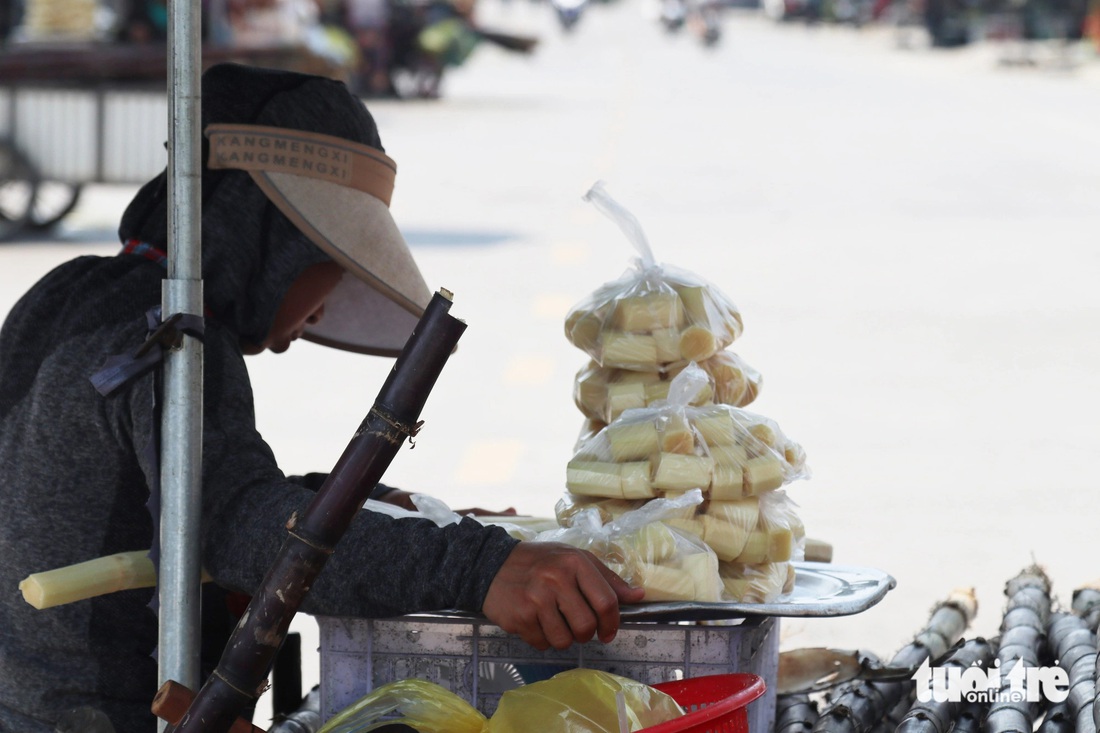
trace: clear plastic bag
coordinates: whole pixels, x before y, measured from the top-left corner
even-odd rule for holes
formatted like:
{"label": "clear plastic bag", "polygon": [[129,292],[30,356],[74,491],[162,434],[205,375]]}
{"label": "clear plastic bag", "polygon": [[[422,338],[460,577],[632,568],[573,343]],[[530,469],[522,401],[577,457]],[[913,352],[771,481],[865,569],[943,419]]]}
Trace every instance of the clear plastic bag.
{"label": "clear plastic bag", "polygon": [[[574,403],[588,419],[606,424],[616,420],[625,410],[648,407],[667,399],[672,379],[688,365],[681,363],[660,371],[637,371],[601,366],[596,361],[591,361],[577,373],[574,384]],[[723,351],[697,364],[708,375],[708,385],[694,396],[691,404],[697,406],[714,403],[743,407],[756,399],[762,384],[762,375],[730,351]]]}
{"label": "clear plastic bag", "polygon": [[735,304],[716,287],[697,275],[656,261],[637,219],[608,195],[602,182],[598,182],[584,196],[620,227],[640,254],[633,267],[617,280],[605,284],[571,309],[566,318],[565,333],[570,342],[587,353],[601,366],[639,371],[660,371],[671,364],[707,359],[731,344],[743,331],[742,317]]}
{"label": "clear plastic bag", "polygon": [[566,469],[566,488],[573,495],[609,499],[644,500],[697,488],[712,500],[730,500],[762,494],[809,475],[803,448],[785,435],[773,420],[729,405],[691,406],[701,392],[709,386],[709,377],[692,363],[671,381],[668,399],[650,407],[625,410],[617,419],[579,444]]}
{"label": "clear plastic bag", "polygon": [[541,733],[617,733],[641,730],[682,716],[685,712],[669,695],[634,680],[592,669],[575,669],[560,673],[549,679],[507,691],[502,696],[496,712],[488,719],[460,697],[436,684],[416,679],[398,681],[378,688],[336,715],[322,727],[319,733],[362,733],[393,724],[409,725],[421,733],[527,733],[535,729]]}
{"label": "clear plastic bag", "polygon": [[717,556],[701,537],[680,531],[667,521],[686,516],[693,516],[703,501],[702,493],[696,489],[670,499],[656,499],[624,512],[605,524],[597,505],[584,507],[571,516],[569,526],[558,530],[540,533],[535,541],[557,541],[590,551],[627,582],[645,588],[645,602],[670,601],[716,602],[724,599]]}

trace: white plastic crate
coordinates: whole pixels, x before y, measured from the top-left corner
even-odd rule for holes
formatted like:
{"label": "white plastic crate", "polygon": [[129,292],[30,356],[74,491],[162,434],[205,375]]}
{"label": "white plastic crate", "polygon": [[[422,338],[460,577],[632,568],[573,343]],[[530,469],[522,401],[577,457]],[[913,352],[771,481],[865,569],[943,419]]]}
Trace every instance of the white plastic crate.
{"label": "white plastic crate", "polygon": [[418,678],[433,682],[461,696],[488,716],[495,710],[502,693],[519,685],[540,680],[567,669],[582,667],[610,672],[649,684],[704,675],[746,672],[762,676],[768,691],[747,708],[751,733],[767,733],[773,729],[779,646],[779,622],[775,617],[746,618],[733,627],[650,623],[624,623],[613,643],[576,644],[566,651],[539,651],[485,621],[434,616],[410,616],[397,619],[373,620],[317,616],[320,645],[320,686],[322,719],[326,720],[376,687],[399,679]]}

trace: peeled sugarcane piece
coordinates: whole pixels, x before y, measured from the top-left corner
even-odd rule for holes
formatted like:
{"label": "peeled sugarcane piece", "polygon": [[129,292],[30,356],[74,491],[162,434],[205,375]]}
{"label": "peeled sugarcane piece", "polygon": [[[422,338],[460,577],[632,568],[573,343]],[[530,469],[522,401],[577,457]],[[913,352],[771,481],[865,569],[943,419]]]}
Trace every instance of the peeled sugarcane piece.
{"label": "peeled sugarcane piece", "polygon": [[661,329],[677,328],[683,324],[685,316],[682,303],[678,295],[673,291],[651,291],[622,298],[616,301],[612,319],[614,327],[623,331],[650,332]]}
{"label": "peeled sugarcane piece", "polygon": [[749,564],[772,563],[789,561],[792,556],[794,545],[793,538],[788,527],[773,526],[765,529],[757,529],[749,533],[745,546],[740,554],[732,559],[738,562]]}
{"label": "peeled sugarcane piece", "polygon": [[658,364],[656,341],[652,335],[631,333],[615,331],[605,331],[602,335],[602,343],[600,363],[605,366],[613,366],[623,368],[643,368],[651,370],[655,370]]}
{"label": "peeled sugarcane piece", "polygon": [[[918,690],[918,698],[897,726],[896,733],[947,733],[961,711],[963,705],[962,701],[940,700],[933,696],[926,702],[921,700]],[[949,674],[953,667],[965,671],[973,666],[984,670],[992,663],[994,652],[992,645],[983,638],[969,639],[951,654],[940,666],[947,669]],[[926,684],[930,690],[933,684],[930,677]],[[923,684],[918,680],[917,685]]]}
{"label": "peeled sugarcane piece", "polygon": [[693,425],[695,429],[702,437],[708,446],[729,446],[739,444],[738,437],[741,431],[729,410],[721,407],[717,407],[713,409],[701,409],[693,417]]}
{"label": "peeled sugarcane piece", "polygon": [[612,419],[609,413],[608,400],[609,375],[611,370],[602,368],[595,361],[591,361],[578,371],[574,379],[573,396],[575,405],[589,419],[607,422]]}
{"label": "peeled sugarcane piece", "polygon": [[612,419],[626,410],[642,408],[647,406],[646,385],[636,382],[611,383],[607,387],[607,408]]}
{"label": "peeled sugarcane piece", "polygon": [[818,705],[808,694],[801,694],[778,695],[776,699],[776,715],[774,733],[810,733],[818,717]]}
{"label": "peeled sugarcane piece", "polygon": [[714,333],[706,327],[701,325],[694,325],[686,328],[680,333],[679,350],[681,358],[685,360],[699,362],[714,355],[722,346]]}
{"label": "peeled sugarcane piece", "polygon": [[1097,658],[1096,637],[1083,619],[1071,613],[1053,613],[1051,617],[1047,635],[1060,667],[1068,673],[1069,694],[1067,700],[1070,716],[1074,723],[1075,733],[1096,733],[1097,727],[1094,715],[1096,692],[1096,662]]}
{"label": "peeled sugarcane piece", "polygon": [[700,602],[717,602],[722,599],[723,587],[719,574],[718,559],[712,552],[687,554],[682,561],[682,568],[692,579],[694,586],[694,600]]}
{"label": "peeled sugarcane piece", "polygon": [[661,415],[657,422],[659,438],[659,445],[661,453],[674,453],[686,455],[695,455],[695,435],[684,414],[676,410],[669,410]]}
{"label": "peeled sugarcane piece", "polygon": [[702,539],[714,552],[719,560],[729,561],[739,556],[745,549],[749,536],[749,531],[711,516],[703,515],[701,520],[703,530]]}
{"label": "peeled sugarcane piece", "polygon": [[806,538],[804,545],[804,560],[808,562],[815,562],[828,563],[832,562],[833,556],[833,546],[829,543],[820,539],[810,538]]}
{"label": "peeled sugarcane piece", "polygon": [[662,452],[657,456],[653,477],[653,487],[664,490],[687,490],[695,488],[706,489],[710,486],[713,467],[713,460],[708,456],[685,455],[677,453],[670,453]]}
{"label": "peeled sugarcane piece", "polygon": [[[744,447],[739,444],[721,445],[708,444],[707,451],[714,460],[716,465],[731,466],[741,468],[748,460],[748,454]],[[698,431],[698,423],[696,423],[696,428]]]}
{"label": "peeled sugarcane piece", "polygon": [[1013,681],[1012,670],[1018,665],[1028,668],[1040,666],[1040,656],[1051,609],[1050,580],[1041,568],[1033,566],[1023,570],[1006,584],[1005,591],[1008,600],[1000,629],[1000,639],[997,654],[1001,676],[1001,684],[985,715],[983,728],[990,733],[1030,733],[1039,711],[1038,703],[1025,699],[1015,700],[1012,694]]}
{"label": "peeled sugarcane piece", "polygon": [[651,418],[638,421],[619,420],[608,426],[605,433],[611,458],[616,461],[623,462],[646,459],[658,453],[660,442],[656,423]]}
{"label": "peeled sugarcane piece", "polygon": [[[686,505],[679,510],[667,515],[666,518],[675,518],[691,520],[695,519],[699,509],[699,505]],[[688,494],[691,490],[664,490],[660,492],[662,498],[672,501],[680,500],[684,495]]]}
{"label": "peeled sugarcane piece", "polygon": [[743,407],[755,400],[762,386],[762,376],[758,371],[749,366],[735,354],[727,351],[722,351],[700,363],[700,366],[714,378],[714,402]]}
{"label": "peeled sugarcane piece", "polygon": [[567,339],[575,346],[591,355],[599,353],[601,335],[605,313],[609,308],[605,307],[594,311],[574,310],[567,316],[565,324],[565,331]]}
{"label": "peeled sugarcane piece", "polygon": [[759,525],[761,508],[759,499],[755,497],[726,501],[711,500],[705,505],[704,514],[714,519],[743,529],[746,533],[753,530]]}
{"label": "peeled sugarcane piece", "polygon": [[[900,682],[874,681],[848,683],[837,690],[822,713],[814,728],[815,733],[863,733],[875,727],[902,700],[912,693],[913,687],[911,679]],[[891,660],[889,666],[915,669],[925,660],[939,658],[960,638],[976,614],[977,602],[973,589],[957,589],[933,608],[927,627],[916,635],[914,641],[897,652]]]}
{"label": "peeled sugarcane piece", "polygon": [[597,436],[603,429],[607,427],[606,423],[590,419],[585,421],[582,426],[575,444],[575,450],[579,451],[573,458],[585,460],[599,460],[599,455],[593,452],[585,452],[584,448],[589,445],[591,440]]}
{"label": "peeled sugarcane piece", "polygon": [[691,323],[710,327],[713,332],[720,335],[721,341],[719,348],[724,348],[741,335],[743,326],[740,314],[734,305],[718,290],[706,285],[690,285],[674,286],[683,304],[686,320]]}
{"label": "peeled sugarcane piece", "polygon": [[662,520],[667,526],[688,535],[702,540],[704,535],[704,524],[702,520],[698,519],[672,517]]}
{"label": "peeled sugarcane piece", "polygon": [[759,498],[759,515],[757,524],[749,536],[746,545],[741,554],[734,559],[738,562],[749,564],[755,564],[771,562],[785,562],[792,558],[795,547],[792,523],[798,523],[794,510],[794,505],[784,492],[773,492]]}
{"label": "peeled sugarcane piece", "polygon": [[675,555],[677,551],[677,541],[672,531],[665,525],[660,522],[653,522],[644,526],[640,530],[625,537],[619,543],[625,552],[637,562],[660,565]]}
{"label": "peeled sugarcane piece", "polygon": [[650,478],[650,465],[649,461],[618,464],[620,468],[621,482],[623,498],[629,500],[655,498],[657,494],[652,485]]}
{"label": "peeled sugarcane piece", "polygon": [[680,568],[648,563],[642,563],[638,567],[634,580],[634,584],[640,584],[645,590],[644,601],[649,602],[672,601],[690,601],[695,600],[695,584],[692,575]]}
{"label": "peeled sugarcane piece", "polygon": [[786,466],[782,461],[770,455],[762,455],[757,457],[747,459],[742,467],[743,477],[743,492],[745,496],[757,496],[765,492],[780,488],[786,482]]}
{"label": "peeled sugarcane piece", "polygon": [[719,566],[719,573],[723,583],[726,596],[733,601],[745,603],[770,603],[782,596],[788,584],[790,565],[786,562],[755,564],[748,564],[732,562],[721,562]]}
{"label": "peeled sugarcane piece", "polygon": [[658,364],[666,364],[681,361],[681,340],[682,336],[679,329],[660,329],[652,331],[651,336],[653,337],[656,349],[657,358]]}
{"label": "peeled sugarcane piece", "polygon": [[744,494],[744,477],[742,468],[738,465],[725,464],[716,462],[712,473],[709,496],[713,500],[726,501],[740,499]]}
{"label": "peeled sugarcane piece", "polygon": [[624,499],[620,464],[607,462],[573,460],[567,465],[566,486],[569,491],[576,495]]}
{"label": "peeled sugarcane piece", "polygon": [[[119,591],[153,587],[157,584],[155,566],[148,556],[148,549],[114,554],[59,568],[32,574],[21,581],[18,587],[27,603],[40,610],[91,598]],[[207,583],[211,578],[203,571],[202,580]]]}
{"label": "peeled sugarcane piece", "polygon": [[801,445],[792,441],[788,441],[783,447],[782,453],[785,461],[797,472],[801,472],[805,469],[806,459],[806,453]]}

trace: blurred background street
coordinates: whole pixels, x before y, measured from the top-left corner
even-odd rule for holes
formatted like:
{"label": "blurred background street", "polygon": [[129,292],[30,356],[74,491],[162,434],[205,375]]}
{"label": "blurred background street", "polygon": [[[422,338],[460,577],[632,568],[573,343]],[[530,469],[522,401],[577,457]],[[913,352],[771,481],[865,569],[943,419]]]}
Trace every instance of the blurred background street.
{"label": "blurred background street", "polygon": [[[665,31],[653,7],[631,0],[591,6],[568,33],[545,4],[499,0],[477,7],[482,24],[540,38],[534,53],[522,56],[485,44],[444,75],[439,100],[370,99],[386,150],[400,165],[393,210],[431,287],[447,287],[469,328],[428,403],[416,449],[399,453],[385,482],[435,495],[454,507],[476,506],[550,517],[564,490],[564,469],[584,420],[572,401],[573,378],[588,358],[565,340],[562,321],[570,307],[629,268],[635,253],[618,228],[580,198],[597,179],[640,220],[658,260],[698,273],[722,289],[741,309],[746,333],[730,348],[763,373],[764,389],[749,409],[773,419],[806,449],[813,477],[789,486],[810,535],[833,543],[836,563],[876,567],[895,576],[898,586],[877,607],[851,618],[783,621],[784,646],[864,647],[889,656],[921,627],[932,604],[957,586],[975,587],[981,605],[972,634],[996,634],[1006,580],[1034,561],[1048,569],[1061,602],[1079,585],[1100,578],[1100,565],[1088,549],[1100,505],[1094,468],[1100,436],[1100,66],[1090,45],[1049,43],[1026,47],[988,38],[953,49],[933,48],[928,38],[890,24],[848,25],[772,21],[756,8],[725,8],[720,41],[707,46],[689,31]],[[389,360],[350,356],[302,342],[285,354],[251,358],[260,429],[288,473],[330,469],[360,422],[389,370]],[[73,212],[48,234],[21,234],[0,246],[0,314],[47,269],[72,256],[115,252],[117,219],[136,186],[90,185]],[[310,619],[298,619],[310,651]]]}

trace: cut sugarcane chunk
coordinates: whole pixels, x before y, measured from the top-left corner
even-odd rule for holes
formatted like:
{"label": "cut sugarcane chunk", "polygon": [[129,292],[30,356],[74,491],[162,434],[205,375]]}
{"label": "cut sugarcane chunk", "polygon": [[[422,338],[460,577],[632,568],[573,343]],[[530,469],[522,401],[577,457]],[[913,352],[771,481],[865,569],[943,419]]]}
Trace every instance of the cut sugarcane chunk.
{"label": "cut sugarcane chunk", "polygon": [[667,526],[688,535],[701,539],[703,538],[704,530],[703,522],[699,519],[677,517],[673,517],[662,520]]}
{"label": "cut sugarcane chunk", "polygon": [[744,447],[739,444],[732,444],[730,445],[708,445],[708,452],[715,461],[716,465],[733,466],[741,467],[748,459],[748,454]]}
{"label": "cut sugarcane chunk", "polygon": [[694,426],[707,444],[712,446],[733,445],[738,443],[739,429],[728,409],[717,409],[705,412],[695,417]]}
{"label": "cut sugarcane chunk", "polygon": [[624,551],[631,553],[636,561],[654,564],[661,564],[675,554],[677,549],[676,538],[669,528],[659,522],[654,522],[644,526],[638,531],[628,536],[622,543]]}
{"label": "cut sugarcane chunk", "polygon": [[706,326],[696,325],[684,329],[681,333],[679,348],[681,357],[686,360],[699,362],[714,355],[719,350],[719,343],[714,334]]}
{"label": "cut sugarcane chunk", "polygon": [[684,556],[682,563],[682,567],[691,577],[694,587],[694,600],[700,602],[716,602],[721,600],[721,596],[724,589],[719,575],[718,558],[711,552],[698,552]]}
{"label": "cut sugarcane chunk", "polygon": [[781,487],[785,481],[785,463],[772,455],[765,455],[749,459],[743,464],[744,492],[745,496],[755,496],[767,491]]}
{"label": "cut sugarcane chunk", "polygon": [[681,334],[678,329],[666,329],[654,330],[651,334],[654,339],[658,362],[663,364],[680,361],[681,357],[680,348]]}
{"label": "cut sugarcane chunk", "polygon": [[675,292],[651,292],[641,295],[621,298],[616,303],[612,321],[615,327],[624,331],[645,332],[678,327],[684,323],[683,305]]}
{"label": "cut sugarcane chunk", "polygon": [[655,422],[650,419],[637,422],[618,421],[609,426],[606,430],[611,456],[615,461],[624,462],[645,459],[659,452],[659,443],[658,432]]}
{"label": "cut sugarcane chunk", "polygon": [[726,501],[742,498],[744,489],[743,473],[740,466],[720,463],[716,463],[713,470],[709,494],[711,500]]}
{"label": "cut sugarcane chunk", "polygon": [[605,331],[602,336],[602,363],[606,365],[629,367],[650,367],[657,364],[657,349],[655,339],[650,335],[637,334],[613,331]]}
{"label": "cut sugarcane chunk", "polygon": [[664,490],[685,490],[695,488],[706,490],[710,486],[713,467],[713,461],[710,457],[661,452],[658,457],[653,479],[653,487]]}
{"label": "cut sugarcane chunk", "polygon": [[622,497],[629,500],[636,499],[647,499],[656,497],[657,495],[650,481],[650,470],[651,466],[650,461],[619,463],[622,483]]}
{"label": "cut sugarcane chunk", "polygon": [[622,479],[620,471],[620,464],[616,463],[589,461],[570,461],[567,467],[566,486],[570,492],[580,495],[623,499]]}
{"label": "cut sugarcane chunk", "polygon": [[640,383],[631,383],[615,383],[607,385],[607,400],[608,408],[613,419],[628,409],[644,408],[646,404],[646,386]]}
{"label": "cut sugarcane chunk", "polygon": [[695,435],[683,414],[677,411],[670,411],[657,422],[659,434],[661,451],[667,453],[676,453],[686,455],[694,455],[695,441]]}
{"label": "cut sugarcane chunk", "polygon": [[712,548],[718,559],[726,561],[733,560],[743,553],[749,537],[749,531],[711,516],[704,515],[702,519],[703,531],[703,541]]}
{"label": "cut sugarcane chunk", "polygon": [[706,507],[706,515],[741,528],[747,532],[756,528],[760,520],[760,501],[754,497],[728,501],[710,501]]}
{"label": "cut sugarcane chunk", "polygon": [[734,561],[750,564],[755,564],[769,562],[781,562],[790,560],[793,549],[793,539],[789,528],[781,527],[775,527],[765,530],[755,530],[749,534],[748,540],[742,553]]}
{"label": "cut sugarcane chunk", "polygon": [[679,568],[647,563],[640,563],[637,574],[638,580],[645,590],[644,600],[648,602],[667,601],[690,601],[695,599],[695,583],[691,574]]}

